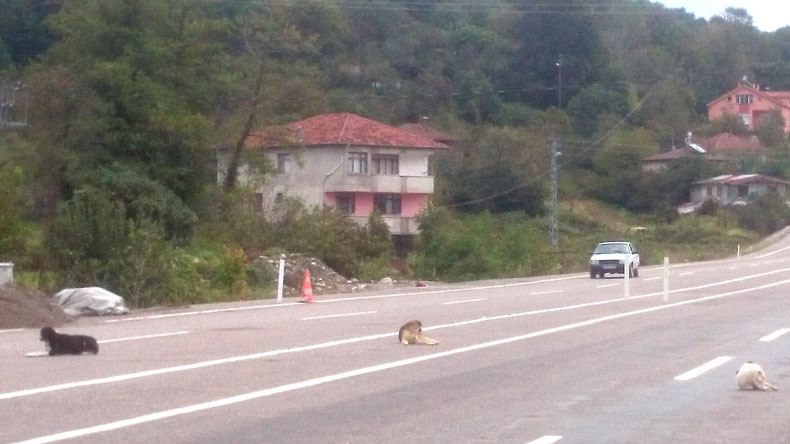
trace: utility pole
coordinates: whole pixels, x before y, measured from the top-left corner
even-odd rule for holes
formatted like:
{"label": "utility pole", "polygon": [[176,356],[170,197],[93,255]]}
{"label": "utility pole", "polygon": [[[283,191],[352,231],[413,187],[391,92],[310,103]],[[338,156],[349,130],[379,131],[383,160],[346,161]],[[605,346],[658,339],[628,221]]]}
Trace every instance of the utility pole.
{"label": "utility pole", "polygon": [[[550,159],[550,179],[551,183],[550,194],[551,204],[549,220],[549,230],[550,240],[553,247],[558,247],[557,216],[557,174],[558,170],[557,159],[561,153],[559,150],[559,142],[555,133],[551,136]],[[562,69],[563,57],[560,53],[558,59],[555,64],[558,68],[558,109],[562,109]]]}
{"label": "utility pole", "polygon": [[557,247],[558,245],[557,220],[557,170],[558,172],[557,158],[562,152],[558,151],[559,143],[556,136],[552,136],[550,152],[550,175],[551,187],[550,194],[551,204],[549,220],[549,233],[552,246]]}
{"label": "utility pole", "polygon": [[562,70],[563,58],[562,54],[559,54],[557,62],[554,63],[558,68],[558,109],[562,109]]}

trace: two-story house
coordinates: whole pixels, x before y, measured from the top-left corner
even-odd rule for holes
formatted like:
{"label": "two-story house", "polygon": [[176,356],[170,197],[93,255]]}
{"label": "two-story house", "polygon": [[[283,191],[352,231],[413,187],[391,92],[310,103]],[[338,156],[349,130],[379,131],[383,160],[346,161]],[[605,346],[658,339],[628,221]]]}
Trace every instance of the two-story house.
{"label": "two-story house", "polygon": [[750,83],[745,79],[739,82],[736,88],[719,97],[708,104],[708,118],[712,121],[729,114],[739,116],[743,122],[750,130],[754,130],[762,118],[771,113],[780,113],[785,123],[784,133],[790,133],[790,91],[773,91],[760,88],[760,85]]}
{"label": "two-story house", "polygon": [[[397,128],[349,113],[337,113],[320,115],[286,125],[284,133],[291,146],[271,141],[264,133],[251,134],[246,143],[248,147],[259,147],[265,150],[276,170],[269,183],[257,189],[262,202],[272,202],[284,195],[300,198],[307,206],[331,206],[346,213],[358,223],[365,224],[374,207],[379,210],[393,235],[413,235],[418,233],[416,217],[425,206],[434,190],[432,170],[433,154],[450,148],[447,145],[411,131]],[[219,151],[219,175],[226,169],[229,153]],[[297,145],[304,149],[293,149]]]}

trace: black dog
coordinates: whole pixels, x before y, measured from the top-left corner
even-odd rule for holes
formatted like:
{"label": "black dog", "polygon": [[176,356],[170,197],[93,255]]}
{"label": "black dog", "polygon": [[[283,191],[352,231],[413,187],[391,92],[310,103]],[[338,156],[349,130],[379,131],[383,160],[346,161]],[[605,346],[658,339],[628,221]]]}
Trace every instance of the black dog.
{"label": "black dog", "polygon": [[98,353],[98,342],[92,337],[84,335],[70,335],[57,333],[52,327],[45,327],[41,329],[41,336],[40,340],[46,342],[50,357],[51,356],[65,354],[71,354],[78,355],[87,352]]}

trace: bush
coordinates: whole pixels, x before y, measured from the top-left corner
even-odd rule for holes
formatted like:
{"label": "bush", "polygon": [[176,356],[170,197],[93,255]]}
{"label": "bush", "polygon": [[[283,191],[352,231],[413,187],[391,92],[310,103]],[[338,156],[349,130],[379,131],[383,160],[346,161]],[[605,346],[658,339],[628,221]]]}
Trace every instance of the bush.
{"label": "bush", "polygon": [[421,232],[418,236],[410,260],[412,266],[417,277],[457,281],[484,278],[508,277],[546,272],[555,267],[556,258],[549,254],[548,240],[543,225],[520,214],[492,215],[488,213],[469,215],[456,215],[443,208],[435,208],[422,213],[419,218]]}
{"label": "bush", "polygon": [[763,235],[772,233],[786,226],[790,223],[790,209],[782,197],[776,193],[768,193],[768,194],[756,197],[749,202],[747,206],[737,207],[734,210],[738,218],[739,222],[743,227],[757,232]]}

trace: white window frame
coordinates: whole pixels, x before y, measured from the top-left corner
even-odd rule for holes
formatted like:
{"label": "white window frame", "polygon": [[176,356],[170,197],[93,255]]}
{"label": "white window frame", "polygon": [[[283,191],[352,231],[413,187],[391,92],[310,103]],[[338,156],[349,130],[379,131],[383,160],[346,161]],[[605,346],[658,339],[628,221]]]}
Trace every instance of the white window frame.
{"label": "white window frame", "polygon": [[750,94],[738,94],[740,95],[736,95],[736,103],[741,104],[752,104],[754,101],[754,96]]}
{"label": "white window frame", "polygon": [[337,210],[343,213],[351,215],[355,213],[355,193],[337,193],[335,196],[335,206]]}
{"label": "white window frame", "polygon": [[349,152],[347,156],[347,174],[352,175],[364,175],[368,174],[368,154],[365,152]]}
{"label": "white window frame", "polygon": [[371,158],[372,164],[372,171],[374,175],[399,175],[399,156],[396,154],[372,154]]}
{"label": "white window frame", "polygon": [[374,196],[374,206],[378,211],[384,215],[399,215],[402,211],[402,197],[400,194],[386,193],[376,193]]}
{"label": "white window frame", "polygon": [[287,174],[291,172],[291,153],[277,153],[277,169],[278,173],[283,174]]}

